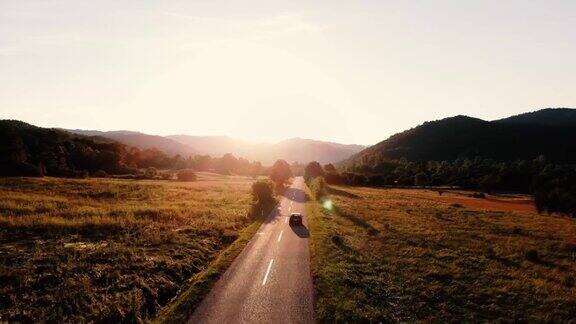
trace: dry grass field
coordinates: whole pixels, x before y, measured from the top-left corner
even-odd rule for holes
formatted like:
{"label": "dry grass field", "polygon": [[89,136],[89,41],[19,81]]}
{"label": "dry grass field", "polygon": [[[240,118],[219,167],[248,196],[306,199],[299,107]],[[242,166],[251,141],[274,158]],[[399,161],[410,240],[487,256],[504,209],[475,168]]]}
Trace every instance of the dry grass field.
{"label": "dry grass field", "polygon": [[151,318],[173,298],[186,280],[202,270],[236,239],[240,231],[252,222],[249,215],[251,206],[250,187],[252,179],[201,174],[197,182],[144,181],[105,179],[0,178],[0,321],[30,322],[40,320],[58,322],[136,322]]}
{"label": "dry grass field", "polygon": [[489,321],[568,322],[576,320],[576,220],[559,216],[538,215],[533,210],[526,197],[491,197],[487,199],[467,198],[461,193],[445,193],[441,196],[436,192],[423,190],[334,187],[323,206],[314,201],[307,204],[311,237],[313,277],[316,291],[316,317],[321,322],[377,322],[399,321],[466,322]]}

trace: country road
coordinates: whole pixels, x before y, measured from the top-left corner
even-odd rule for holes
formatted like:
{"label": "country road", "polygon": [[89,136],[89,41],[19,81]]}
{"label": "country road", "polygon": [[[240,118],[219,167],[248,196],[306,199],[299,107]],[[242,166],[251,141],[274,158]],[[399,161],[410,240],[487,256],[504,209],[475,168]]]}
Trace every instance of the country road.
{"label": "country road", "polygon": [[[286,191],[280,202],[279,207],[272,212],[242,252],[218,281],[190,318],[188,323],[314,323],[313,304],[313,290],[310,272],[310,259],[308,243],[309,234],[305,214],[305,203],[304,182],[302,177],[297,177]],[[304,216],[304,227],[291,227],[288,223],[288,217],[293,212],[301,212]]]}

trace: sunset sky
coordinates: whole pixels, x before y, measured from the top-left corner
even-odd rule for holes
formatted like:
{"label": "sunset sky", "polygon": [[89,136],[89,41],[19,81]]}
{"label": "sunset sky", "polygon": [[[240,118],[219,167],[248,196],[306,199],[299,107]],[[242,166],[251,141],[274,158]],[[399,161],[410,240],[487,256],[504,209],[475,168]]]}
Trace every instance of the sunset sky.
{"label": "sunset sky", "polygon": [[301,137],[350,143],[373,144],[395,133],[429,120],[463,114],[490,120],[547,107],[576,107],[576,1],[313,1],[307,0],[263,1],[37,0],[1,0],[0,5],[0,119],[18,119],[40,126],[108,130],[126,129],[156,134],[227,135],[259,141],[275,141],[291,137]]}

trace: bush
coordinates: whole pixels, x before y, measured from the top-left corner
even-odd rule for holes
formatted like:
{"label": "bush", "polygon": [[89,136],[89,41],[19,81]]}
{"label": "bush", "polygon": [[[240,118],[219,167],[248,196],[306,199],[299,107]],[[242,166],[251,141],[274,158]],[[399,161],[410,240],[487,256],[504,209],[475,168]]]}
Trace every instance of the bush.
{"label": "bush", "polygon": [[177,174],[177,179],[180,181],[194,181],[197,179],[196,175],[194,171],[190,169],[183,169],[185,170],[180,170]]}
{"label": "bush", "polygon": [[109,177],[108,176],[107,172],[103,171],[105,170],[98,170],[93,173],[93,174],[94,177],[103,178]]}
{"label": "bush", "polygon": [[157,169],[154,167],[148,167],[145,172],[144,174],[145,178],[152,179],[156,178],[157,177],[159,173]]}
{"label": "bush", "polygon": [[252,183],[252,195],[253,201],[260,203],[265,203],[273,200],[274,198],[273,194],[274,190],[274,185],[271,181],[267,180],[260,180]]}
{"label": "bush", "polygon": [[538,211],[541,212],[564,214],[576,217],[576,170],[572,168],[562,167],[558,167],[554,168],[550,167],[545,170],[535,179],[532,189],[534,193],[535,203]]}
{"label": "bush", "polygon": [[321,198],[325,195],[326,191],[326,183],[323,177],[319,176],[315,178],[310,182],[310,189],[313,195],[316,199],[320,199]]}
{"label": "bush", "polygon": [[163,172],[160,174],[160,178],[163,180],[172,180],[173,178],[173,173],[171,172]]}

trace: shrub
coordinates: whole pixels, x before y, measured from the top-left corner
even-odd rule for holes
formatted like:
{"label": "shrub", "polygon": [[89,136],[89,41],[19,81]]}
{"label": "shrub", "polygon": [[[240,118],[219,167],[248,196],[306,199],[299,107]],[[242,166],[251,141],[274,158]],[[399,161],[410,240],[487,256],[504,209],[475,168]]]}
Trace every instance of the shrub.
{"label": "shrub", "polygon": [[576,170],[572,169],[558,167],[555,169],[550,168],[543,171],[535,180],[533,186],[534,197],[536,206],[539,212],[556,213],[568,215],[576,218]]}
{"label": "shrub", "polygon": [[98,170],[93,173],[94,178],[95,177],[101,178],[105,178],[109,176],[108,175],[104,170]]}
{"label": "shrub", "polygon": [[260,203],[265,203],[270,201],[274,199],[273,193],[274,191],[274,185],[271,181],[267,180],[258,180],[252,184],[252,195],[253,201]]}
{"label": "shrub", "polygon": [[159,172],[158,171],[155,167],[148,167],[145,172],[144,175],[146,178],[151,179],[152,179],[158,176]]}
{"label": "shrub", "polygon": [[163,172],[160,174],[160,178],[164,180],[172,180],[173,178],[173,173],[171,172]]}
{"label": "shrub", "polygon": [[190,169],[182,169],[184,170],[180,170],[177,174],[177,179],[180,181],[194,181],[197,179],[196,175],[194,171]]}
{"label": "shrub", "polygon": [[319,176],[315,178],[310,182],[310,189],[313,195],[316,199],[320,199],[321,198],[325,195],[326,191],[326,183],[323,177]]}

